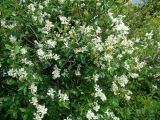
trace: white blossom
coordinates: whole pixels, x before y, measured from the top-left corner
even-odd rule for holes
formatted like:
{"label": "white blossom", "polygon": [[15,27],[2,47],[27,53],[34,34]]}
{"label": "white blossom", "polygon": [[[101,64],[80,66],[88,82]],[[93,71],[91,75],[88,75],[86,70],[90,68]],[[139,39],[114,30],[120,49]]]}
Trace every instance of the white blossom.
{"label": "white blossom", "polygon": [[101,100],[104,101],[107,99],[105,95],[102,91],[102,89],[100,89],[99,85],[95,85],[95,89],[96,93],[95,91],[95,97],[100,97]]}
{"label": "white blossom", "polygon": [[47,30],[49,30],[53,27],[55,26],[52,24],[53,23],[48,20],[44,21],[46,22],[45,28],[46,26]]}
{"label": "white blossom", "polygon": [[120,118],[116,117],[114,113],[112,111],[111,113],[109,109],[107,109],[105,113],[106,113],[108,117],[114,120],[120,120]]}
{"label": "white blossom", "polygon": [[95,113],[91,111],[93,110],[88,110],[87,115],[86,113],[86,118],[89,120],[95,120],[99,118],[94,114]]}
{"label": "white blossom", "polygon": [[95,102],[94,105],[93,109],[97,112],[99,111],[100,107],[101,106],[97,104],[99,103]]}
{"label": "white blossom", "polygon": [[93,75],[93,79],[95,82],[98,81],[98,80],[100,76],[98,74],[94,74],[96,75]]}
{"label": "white blossom", "polygon": [[18,75],[20,80],[28,78],[27,77],[27,73],[24,68],[20,68],[18,71]]}
{"label": "white blossom", "polygon": [[42,118],[40,114],[36,113],[34,113],[34,120],[42,120]]}
{"label": "white blossom", "polygon": [[128,30],[129,32],[129,27],[127,27],[123,22],[115,26],[115,29],[118,31],[122,32],[122,34],[128,34],[129,33]]}
{"label": "white blossom", "polygon": [[57,43],[58,42],[51,40],[53,39],[49,39],[49,41],[48,39],[46,43],[53,48],[55,48],[55,47]]}
{"label": "white blossom", "polygon": [[47,93],[47,95],[51,97],[53,99],[55,95],[55,91],[51,88],[50,88]]}
{"label": "white blossom", "polygon": [[60,76],[60,70],[57,66],[56,64],[54,67],[54,71],[52,72],[53,78],[54,79],[61,77]]}
{"label": "white blossom", "polygon": [[148,39],[152,39],[153,35],[153,31],[149,32],[151,33],[146,33],[146,35],[145,35]]}
{"label": "white blossom", "polygon": [[128,79],[126,75],[123,75],[119,77],[118,76],[117,80],[121,87],[126,87],[124,86],[128,83]]}
{"label": "white blossom", "polygon": [[44,105],[37,105],[37,111],[39,114],[40,112],[42,116],[47,113],[47,107],[46,109]]}
{"label": "white blossom", "polygon": [[59,3],[62,4],[66,1],[64,0],[58,0]]}
{"label": "white blossom", "polygon": [[60,59],[60,56],[58,54],[54,54],[53,57],[55,61],[56,59],[56,61]]}
{"label": "white blossom", "polygon": [[21,49],[20,50],[21,54],[26,54],[27,52],[28,51],[24,48],[23,48]]}
{"label": "white blossom", "polygon": [[109,62],[113,59],[113,56],[109,54],[106,54],[105,52],[104,59],[105,60]]}
{"label": "white blossom", "polygon": [[41,57],[42,57],[46,54],[45,53],[40,47],[37,51],[37,54]]}
{"label": "white blossom", "polygon": [[66,119],[63,120],[72,120],[71,116],[72,117],[70,114]]}
{"label": "white blossom", "polygon": [[21,62],[27,65],[31,65],[29,66],[33,65],[32,61],[28,60],[26,59],[28,58],[25,58],[21,60]]}
{"label": "white blossom", "polygon": [[29,89],[30,89],[32,94],[35,94],[37,91],[37,86],[34,86],[36,85],[32,83]]}
{"label": "white blossom", "polygon": [[59,18],[61,22],[61,24],[68,25],[69,24],[69,20],[64,16],[59,16]]}
{"label": "white blossom", "polygon": [[125,98],[128,102],[130,100],[131,96],[129,95],[125,95]]}
{"label": "white blossom", "polygon": [[59,101],[62,102],[68,101],[69,99],[68,95],[66,93],[62,93],[60,89],[58,93],[59,99]]}
{"label": "white blossom", "polygon": [[35,107],[38,103],[38,101],[37,97],[32,97],[31,101],[30,101]]}
{"label": "white blossom", "polygon": [[19,78],[19,80],[26,79],[27,77],[27,73],[24,68],[16,69],[12,69],[14,68],[11,69],[7,72],[9,76],[17,78]]}
{"label": "white blossom", "polygon": [[116,83],[114,81],[112,84],[112,89],[115,95],[117,95],[118,87]]}
{"label": "white blossom", "polygon": [[146,62],[139,62],[138,64],[137,62],[137,67],[135,67],[139,70],[145,66],[146,64]]}
{"label": "white blossom", "polygon": [[9,38],[11,42],[15,42],[17,39],[15,36],[11,35]]}
{"label": "white blossom", "polygon": [[131,76],[129,77],[136,78],[140,76],[136,73],[130,73],[129,75]]}
{"label": "white blossom", "polygon": [[17,77],[18,73],[17,69],[13,69],[13,67],[11,70],[10,68],[8,72],[7,72],[9,76],[16,77]]}
{"label": "white blossom", "polygon": [[35,5],[31,3],[31,4],[28,5],[28,9],[30,9],[33,13],[36,9],[35,8]]}

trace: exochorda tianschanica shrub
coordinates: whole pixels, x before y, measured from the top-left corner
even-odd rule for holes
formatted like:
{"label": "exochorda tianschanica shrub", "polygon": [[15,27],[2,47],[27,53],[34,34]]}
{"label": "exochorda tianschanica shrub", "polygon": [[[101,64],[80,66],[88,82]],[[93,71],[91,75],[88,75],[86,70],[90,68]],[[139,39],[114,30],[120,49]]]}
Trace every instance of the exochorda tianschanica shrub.
{"label": "exochorda tianschanica shrub", "polygon": [[58,0],[47,0],[43,1],[37,0],[22,0],[18,1],[10,0],[3,0],[0,3],[1,18],[0,39],[1,37],[0,54],[0,74],[1,80],[0,103],[1,119],[5,119],[43,120],[112,120],[123,120],[153,119],[158,120],[158,116],[159,104],[158,100],[159,96],[157,84],[159,74],[157,70],[153,72],[154,68],[145,58],[149,48],[154,52],[146,57],[152,57],[160,48],[160,43],[154,40],[153,32],[148,33],[140,38],[127,38],[130,29],[123,21],[124,15],[115,16],[110,6],[110,2],[106,0]]}

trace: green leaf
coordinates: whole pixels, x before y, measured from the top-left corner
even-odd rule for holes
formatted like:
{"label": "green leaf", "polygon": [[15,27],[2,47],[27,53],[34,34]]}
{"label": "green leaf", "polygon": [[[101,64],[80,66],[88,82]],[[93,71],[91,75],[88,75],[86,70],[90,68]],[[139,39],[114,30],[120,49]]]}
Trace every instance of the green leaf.
{"label": "green leaf", "polygon": [[9,50],[13,47],[8,44],[5,44],[5,48]]}
{"label": "green leaf", "polygon": [[6,80],[6,84],[11,85],[15,85],[17,82],[15,80],[9,79],[10,80]]}

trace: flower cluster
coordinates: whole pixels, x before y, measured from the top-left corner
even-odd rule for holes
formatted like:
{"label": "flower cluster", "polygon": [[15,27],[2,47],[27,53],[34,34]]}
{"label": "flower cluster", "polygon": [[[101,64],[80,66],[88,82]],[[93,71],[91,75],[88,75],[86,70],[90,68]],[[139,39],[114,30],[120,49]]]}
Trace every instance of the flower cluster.
{"label": "flower cluster", "polygon": [[19,78],[17,79],[21,80],[27,79],[27,73],[24,68],[16,69],[12,69],[14,68],[11,69],[7,72],[9,76],[13,77],[14,78]]}
{"label": "flower cluster", "polygon": [[37,92],[37,86],[36,86],[33,84],[31,84],[30,89],[33,96],[30,101],[30,103],[34,105],[36,109],[36,112],[34,114],[34,119],[37,120],[42,120],[45,114],[47,114],[47,110],[49,110],[44,106],[46,105],[40,105],[38,102],[38,100],[37,95],[38,97]]}

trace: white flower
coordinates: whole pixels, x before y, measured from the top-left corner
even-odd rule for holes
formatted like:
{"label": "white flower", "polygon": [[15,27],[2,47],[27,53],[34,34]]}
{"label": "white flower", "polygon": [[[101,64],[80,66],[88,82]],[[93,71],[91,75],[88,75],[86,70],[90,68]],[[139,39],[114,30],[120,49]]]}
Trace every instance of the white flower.
{"label": "white flower", "polygon": [[58,42],[51,40],[53,39],[49,39],[49,41],[48,39],[46,43],[53,48],[55,48],[55,47],[57,43]]}
{"label": "white flower", "polygon": [[78,76],[80,76],[81,75],[80,70],[81,65],[78,65],[76,72],[75,70],[75,75]]}
{"label": "white flower", "polygon": [[127,90],[127,92],[124,97],[128,102],[131,98],[131,96],[133,93],[129,90]]}
{"label": "white flower", "polygon": [[95,85],[95,89],[96,93],[95,91],[95,97],[100,97],[102,101],[105,101],[107,99],[104,93],[102,93],[102,89],[100,89],[99,85]]}
{"label": "white flower", "polygon": [[11,42],[15,42],[17,38],[15,36],[11,35],[9,38]]}
{"label": "white flower", "polygon": [[[125,39],[121,41],[121,44],[122,46],[131,48],[134,44],[131,40],[130,40]],[[129,49],[130,50],[126,49],[127,52],[131,54],[133,50]],[[130,51],[130,52],[127,51],[131,50]]]}
{"label": "white flower", "polygon": [[104,44],[102,41],[102,38],[101,37],[97,37],[93,39],[92,39],[95,46],[95,50],[97,50],[101,52],[102,50],[103,52]]}
{"label": "white flower", "polygon": [[36,85],[32,83],[29,89],[30,89],[32,94],[35,94],[37,91],[37,86],[34,86]]}
{"label": "white flower", "polygon": [[105,101],[107,99],[104,93],[100,93],[99,97],[100,97],[102,101]]}
{"label": "white flower", "polygon": [[52,24],[53,23],[48,20],[45,20],[45,24],[46,22],[45,27],[37,29],[40,31],[45,34],[48,34],[52,27],[54,27],[54,25]]}
{"label": "white flower", "polygon": [[59,3],[62,4],[66,1],[64,0],[58,0]]}
{"label": "white flower", "polygon": [[125,95],[125,98],[128,102],[130,100],[131,96],[129,95]]}
{"label": "white flower", "polygon": [[129,33],[128,30],[129,32],[129,27],[127,27],[121,20],[121,23],[116,25],[115,27],[115,31],[116,29],[117,31],[123,33],[121,34],[125,34],[124,35]]}
{"label": "white flower", "polygon": [[53,57],[52,50],[48,50],[47,53],[42,57],[45,58],[47,60],[48,59],[52,59]]}
{"label": "white flower", "polygon": [[28,9],[30,9],[33,13],[35,10],[35,5],[31,3],[31,4],[28,5]]}
{"label": "white flower", "polygon": [[56,61],[60,59],[60,56],[56,54],[55,53],[53,57]]}
{"label": "white flower", "polygon": [[153,33],[153,31],[149,32],[151,33],[146,33],[146,37],[148,37],[148,39],[152,39]]}
{"label": "white flower", "polygon": [[156,89],[158,88],[157,85],[152,85],[153,88]]}
{"label": "white flower", "polygon": [[116,117],[114,113],[109,111],[109,109],[107,109],[105,113],[106,113],[108,117],[114,120],[121,120],[117,117]]}
{"label": "white flower", "polygon": [[62,91],[60,89],[58,94],[59,98],[59,101],[64,102],[69,100],[69,98],[67,94],[65,92],[64,94],[60,92]]}
{"label": "white flower", "polygon": [[113,59],[113,56],[109,54],[106,54],[105,52],[104,59],[109,62]]}
{"label": "white flower", "polygon": [[100,108],[100,105],[98,105],[97,101],[94,105],[93,109],[94,109],[97,113]]}
{"label": "white flower", "polygon": [[122,54],[118,54],[117,57],[119,59],[121,59],[123,57]]}
{"label": "white flower", "polygon": [[42,116],[41,118],[40,114],[36,113],[34,113],[34,120],[42,120]]}
{"label": "white flower", "polygon": [[69,20],[64,16],[59,16],[59,18],[61,22],[61,24],[69,25],[67,24],[69,24]]}
{"label": "white flower", "polygon": [[101,2],[97,2],[96,5],[99,6],[101,5]]}
{"label": "white flower", "polygon": [[67,69],[64,69],[64,73],[63,71],[62,76],[67,77],[68,76],[68,72]]}
{"label": "white flower", "polygon": [[78,52],[85,53],[83,52],[87,51],[87,47],[85,46],[86,47],[78,48],[74,49],[75,54],[80,53]]}
{"label": "white flower", "polygon": [[54,71],[52,72],[53,78],[54,79],[61,77],[60,76],[60,70],[57,66],[56,64],[54,67]]}
{"label": "white flower", "polygon": [[37,21],[38,17],[33,15],[32,14],[32,19],[35,21]]}
{"label": "white flower", "polygon": [[89,120],[95,120],[99,118],[90,110],[89,109],[86,115],[86,118]]}
{"label": "white flower", "polygon": [[41,117],[42,118],[43,118],[45,114],[46,114],[48,109],[47,108],[46,109],[44,105],[39,105],[39,104],[35,107],[37,108],[37,112]]}
{"label": "white flower", "polygon": [[127,62],[126,60],[124,63],[124,65],[125,69],[129,70],[130,68],[130,66]]}
{"label": "white flower", "polygon": [[75,73],[76,76],[80,76],[81,75],[80,70],[76,70]]}
{"label": "white flower", "polygon": [[117,78],[119,85],[120,83],[121,87],[126,87],[124,86],[128,83],[128,79],[126,75],[121,75],[123,76],[118,77],[118,80]]}
{"label": "white flower", "polygon": [[27,77],[27,72],[23,69],[25,68],[22,68],[18,70],[18,75],[20,80],[28,78]]}
{"label": "white flower", "polygon": [[37,54],[41,57],[45,55],[44,51],[40,48],[40,49],[37,50]]}
{"label": "white flower", "polygon": [[21,60],[21,62],[27,65],[33,65],[32,61],[27,60],[27,58],[25,58]]}
{"label": "white flower", "polygon": [[6,27],[6,21],[5,20],[1,20],[1,26]]}
{"label": "white flower", "polygon": [[140,70],[142,68],[146,65],[146,62],[140,62],[138,63],[137,64],[137,69]]}
{"label": "white flower", "polygon": [[50,88],[47,93],[47,95],[51,97],[53,100],[55,93],[54,95],[55,91],[51,88]]}
{"label": "white flower", "polygon": [[46,26],[47,30],[50,30],[52,26],[53,27],[55,26],[52,24],[53,23],[48,20],[44,21],[46,22],[45,28]]}
{"label": "white flower", "polygon": [[28,51],[24,48],[23,48],[20,50],[21,54],[26,54],[27,52]]}
{"label": "white flower", "polygon": [[50,0],[46,0],[43,2],[46,7],[49,3],[50,1]]}
{"label": "white flower", "polygon": [[130,73],[129,75],[131,76],[129,77],[136,78],[140,76],[136,73]]}
{"label": "white flower", "polygon": [[23,69],[25,68],[15,69],[11,68],[13,69],[11,69],[7,72],[9,76],[17,78],[19,78],[19,80],[26,79],[27,77],[27,72]]}
{"label": "white flower", "polygon": [[99,27],[97,27],[96,32],[98,34],[102,32],[101,28]]}
{"label": "white flower", "polygon": [[40,10],[43,10],[44,7],[40,4],[38,6]]}
{"label": "white flower", "polygon": [[7,72],[9,76],[13,77],[17,77],[17,70],[12,68],[13,69],[11,69]]}
{"label": "white flower", "polygon": [[115,95],[117,95],[118,87],[116,83],[114,81],[112,84],[112,89]]}
{"label": "white flower", "polygon": [[63,120],[72,120],[71,116],[72,117],[70,114],[66,119]]}
{"label": "white flower", "polygon": [[38,104],[38,101],[36,97],[32,97],[32,98],[30,102],[35,106]]}
{"label": "white flower", "polygon": [[94,74],[96,75],[93,75],[93,79],[95,82],[98,81],[98,80],[100,76],[98,74]]}

